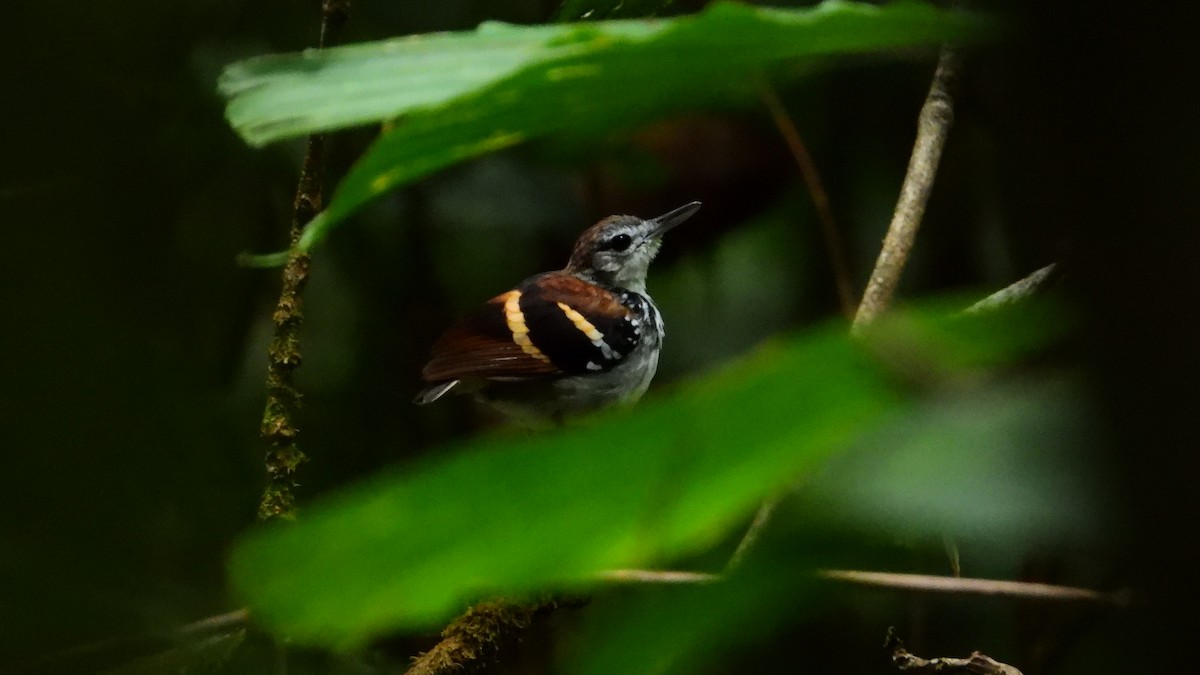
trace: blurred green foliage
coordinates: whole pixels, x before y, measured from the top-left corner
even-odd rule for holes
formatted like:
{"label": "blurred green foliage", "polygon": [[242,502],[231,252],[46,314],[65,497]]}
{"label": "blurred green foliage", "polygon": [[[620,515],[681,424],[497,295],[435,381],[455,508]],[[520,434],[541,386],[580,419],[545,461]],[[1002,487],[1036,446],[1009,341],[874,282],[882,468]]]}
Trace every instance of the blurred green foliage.
{"label": "blurred green foliage", "polygon": [[[659,400],[644,403],[632,414],[609,414],[591,424],[553,434],[482,439],[431,465],[382,475],[307,512],[302,522],[260,533],[234,551],[233,580],[260,619],[295,641],[333,646],[360,645],[393,629],[431,628],[480,594],[512,595],[554,588],[576,590],[604,569],[658,566],[716,543],[762,500],[813,472],[824,458],[877,427],[881,418],[903,412],[896,379],[847,335],[841,324],[773,344]],[[946,356],[979,349],[954,343],[961,332],[941,329],[938,344],[904,345],[935,360],[924,369],[949,379],[957,368]],[[910,524],[929,534],[960,507],[953,496]],[[1033,492],[1034,504],[1061,489],[1054,477]],[[1010,506],[1002,497],[978,508],[987,518]],[[908,315],[900,324],[931,322],[920,315]],[[875,340],[895,339],[885,326]],[[899,459],[918,465],[923,453]],[[1008,316],[1005,326],[1020,325],[1020,317]],[[992,355],[1015,356],[1011,351],[993,348]],[[1002,337],[993,344],[1022,344]],[[1007,478],[992,470],[997,486]],[[970,428],[980,422],[957,416]],[[965,332],[975,343],[980,334]]]}
{"label": "blurred green foliage", "polygon": [[833,0],[810,9],[788,11],[717,2],[698,15],[653,21],[631,20],[545,26],[483,25],[473,33],[421,36],[291,55],[262,57],[230,66],[221,77],[221,92],[231,100],[226,112],[232,126],[252,144],[399,117],[343,180],[326,210],[307,227],[298,247],[309,251],[335,225],[369,200],[456,162],[551,134],[595,134],[631,126],[670,113],[726,105],[752,96],[767,72],[798,60],[934,44],[946,40],[964,41],[982,35],[985,23],[978,17],[914,2],[877,6]]}

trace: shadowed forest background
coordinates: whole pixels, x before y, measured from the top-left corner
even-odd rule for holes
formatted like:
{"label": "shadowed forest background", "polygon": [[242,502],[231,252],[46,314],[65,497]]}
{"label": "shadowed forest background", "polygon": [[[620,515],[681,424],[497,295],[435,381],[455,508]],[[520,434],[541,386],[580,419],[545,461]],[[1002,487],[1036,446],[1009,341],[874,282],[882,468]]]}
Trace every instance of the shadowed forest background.
{"label": "shadowed forest background", "polygon": [[[955,538],[965,576],[1032,581],[1133,593],[1129,607],[910,593],[807,582],[767,564],[757,582],[704,596],[663,588],[601,588],[587,606],[542,619],[495,667],[511,673],[593,672],[578,666],[603,646],[619,654],[620,672],[773,673],[891,673],[881,643],[889,625],[921,656],[964,656],[975,649],[1031,673],[1167,671],[1195,629],[1197,381],[1198,119],[1194,96],[1200,63],[1183,8],[1026,3],[1004,7],[999,35],[967,51],[953,130],[897,304],[953,295],[937,308],[964,306],[1053,262],[1061,270],[1045,340],[933,387],[924,375],[894,374],[910,405],[804,476],[764,536],[764,556],[789,570],[843,568],[949,575],[943,534]],[[294,139],[252,149],[230,128],[216,82],[225,65],[260,54],[297,51],[316,44],[319,3],[179,1],[167,3],[21,3],[7,9],[0,40],[4,146],[0,156],[0,220],[6,234],[0,284],[0,672],[269,672],[281,662],[272,637],[262,629],[206,652],[171,629],[244,606],[227,579],[230,550],[253,525],[264,482],[259,422],[279,271],[239,267],[238,254],[285,249],[303,143]],[[448,445],[473,452],[524,446],[463,398],[414,407],[421,366],[436,335],[477,304],[533,273],[561,268],[579,231],[609,213],[654,216],[694,199],[704,208],[667,238],[648,284],[668,326],[660,370],[647,400],[668,399],[759,348],[836,332],[842,311],[816,212],[792,156],[761,100],[726,100],[603,133],[561,134],[463,162],[381,197],[350,217],[315,253],[305,298],[300,445],[309,456],[296,490],[301,510],[362,479],[432,465]],[[928,47],[810,60],[772,80],[827,189],[858,298],[874,262],[901,184],[937,51]],[[427,32],[472,30],[481,22],[548,23],[560,6],[548,1],[358,2],[341,34],[343,44]],[[441,621],[417,630],[382,630],[350,655],[307,644],[289,652],[286,673],[395,673],[433,643]],[[672,569],[720,569],[754,511],[710,542],[657,562]],[[330,140],[326,186],[331,190],[379,132],[369,126],[338,133]],[[594,454],[620,443],[624,417],[602,419]],[[678,617],[702,616],[716,605],[712,626],[699,630]],[[704,2],[669,4],[666,15],[697,13]]]}

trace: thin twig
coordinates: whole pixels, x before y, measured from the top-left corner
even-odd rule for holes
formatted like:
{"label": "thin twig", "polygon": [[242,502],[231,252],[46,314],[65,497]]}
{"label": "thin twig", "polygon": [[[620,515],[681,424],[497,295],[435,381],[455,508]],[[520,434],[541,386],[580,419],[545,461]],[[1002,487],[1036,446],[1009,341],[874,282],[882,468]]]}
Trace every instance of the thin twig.
{"label": "thin twig", "polygon": [[[942,48],[931,86],[918,118],[918,133],[897,204],[873,272],[853,320],[851,332],[856,334],[889,306],[917,233],[931,190],[943,147],[953,120],[953,91],[957,82],[959,62],[955,49],[947,45]],[[763,87],[765,100],[787,140],[790,128],[797,143],[788,142],[807,177],[810,172],[804,170],[805,162],[811,167],[811,160],[772,90]],[[769,500],[763,504],[730,561],[731,566],[745,555],[769,520],[774,506]],[[823,203],[828,210],[827,200],[822,202],[814,195],[820,213]],[[810,174],[815,178],[816,172],[814,167]],[[808,181],[811,190],[815,181]],[[836,235],[836,228],[830,230]]]}
{"label": "thin twig", "polygon": [[[849,570],[828,569],[817,571],[817,577],[827,580],[895,590],[989,596],[1041,601],[1088,602],[1126,606],[1132,601],[1129,591],[1103,592],[1085,588],[1038,583],[985,579]],[[728,574],[673,570],[615,569],[603,571],[596,576],[603,581],[622,583],[671,584],[709,584],[723,581]]]}
{"label": "thin twig", "polygon": [[760,506],[753,520],[726,565],[726,572],[730,571],[739,566],[749,551],[757,542],[779,503],[782,499],[782,495],[776,495],[766,499]]}
{"label": "thin twig", "polygon": [[800,170],[801,175],[817,213],[834,277],[841,310],[848,320],[853,319],[855,310],[853,281],[839,231],[830,206],[829,198],[814,162],[794,123],[784,107],[771,83],[764,78],[760,86],[761,97]]}
{"label": "thin twig", "polygon": [[249,618],[249,612],[246,607],[221,614],[204,618],[183,626],[176,630],[179,636],[188,636],[221,631],[244,626]]}
{"label": "thin twig", "polygon": [[919,228],[932,188],[944,145],[954,117],[953,96],[958,76],[959,58],[954,47],[943,46],[929,92],[919,115],[917,135],[899,199],[881,249],[854,320],[852,331],[856,333],[883,313],[890,305]]}
{"label": "thin twig", "polygon": [[892,662],[899,670],[920,673],[964,673],[972,675],[1022,675],[1021,671],[1015,667],[1000,662],[977,651],[966,658],[945,657],[930,659],[924,659],[908,652],[904,647],[902,642],[896,635],[894,629],[889,628],[884,649],[890,649]]}
{"label": "thin twig", "polygon": [[1085,588],[1013,581],[880,572],[848,570],[823,570],[817,573],[821,578],[866,586],[913,591],[981,595],[1047,601],[1076,601],[1105,603],[1123,606],[1130,602],[1129,594],[1123,592],[1107,593]]}
{"label": "thin twig", "polygon": [[702,584],[713,583],[721,580],[723,576],[716,574],[703,572],[664,570],[617,569],[602,571],[597,577],[604,581],[620,583],[671,584]]}
{"label": "thin twig", "polygon": [[75,672],[79,663],[101,661],[113,654],[126,655],[130,653],[151,653],[186,642],[195,643],[217,636],[231,634],[244,629],[249,617],[248,609],[244,608],[209,617],[171,629],[157,629],[138,634],[100,640],[88,643],[75,645],[24,663],[11,664],[14,672]]}
{"label": "thin twig", "polygon": [[961,565],[961,558],[957,543],[950,535],[944,535],[943,540],[944,547],[949,561],[952,576],[958,578],[962,576]]}
{"label": "thin twig", "polygon": [[[267,393],[260,434],[269,446],[265,459],[268,482],[259,504],[258,515],[260,520],[294,519],[296,514],[294,491],[298,467],[308,459],[296,443],[299,431],[294,421],[303,398],[295,385],[295,372],[301,364],[300,335],[303,320],[302,293],[309,277],[310,257],[296,249],[303,228],[322,209],[325,160],[325,134],[309,135],[293,208],[293,215],[289,235],[291,251],[282,274],[282,287],[272,318],[275,326],[268,352],[269,361],[266,385]],[[347,17],[350,0],[323,0],[319,48],[330,45]]]}
{"label": "thin twig", "polygon": [[975,303],[962,312],[966,314],[974,314],[999,309],[1021,301],[1037,293],[1051,280],[1055,277],[1057,268],[1056,264],[1050,264],[1036,271],[1028,276],[993,294]]}

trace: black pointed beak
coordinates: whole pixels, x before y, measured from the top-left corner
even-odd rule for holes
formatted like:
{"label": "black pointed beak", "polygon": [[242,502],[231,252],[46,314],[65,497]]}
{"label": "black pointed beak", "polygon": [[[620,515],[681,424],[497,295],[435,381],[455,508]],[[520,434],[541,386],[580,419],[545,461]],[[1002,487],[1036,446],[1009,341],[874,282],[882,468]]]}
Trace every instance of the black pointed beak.
{"label": "black pointed beak", "polygon": [[686,220],[699,210],[702,202],[694,201],[675,209],[665,214],[648,221],[655,226],[649,236],[652,237],[660,237],[668,231]]}

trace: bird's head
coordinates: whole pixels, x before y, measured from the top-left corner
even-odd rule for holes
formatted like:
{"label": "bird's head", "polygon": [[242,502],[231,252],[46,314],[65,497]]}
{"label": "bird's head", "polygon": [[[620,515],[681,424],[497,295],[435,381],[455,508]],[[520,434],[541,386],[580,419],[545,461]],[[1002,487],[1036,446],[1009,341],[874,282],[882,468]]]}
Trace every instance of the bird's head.
{"label": "bird's head", "polygon": [[700,208],[700,202],[694,201],[653,219],[644,219],[634,216],[623,215],[607,217],[583,232],[577,241],[566,271],[602,286],[623,288],[644,293],[648,266],[660,249],[663,235],[669,230],[686,220]]}

